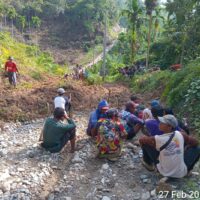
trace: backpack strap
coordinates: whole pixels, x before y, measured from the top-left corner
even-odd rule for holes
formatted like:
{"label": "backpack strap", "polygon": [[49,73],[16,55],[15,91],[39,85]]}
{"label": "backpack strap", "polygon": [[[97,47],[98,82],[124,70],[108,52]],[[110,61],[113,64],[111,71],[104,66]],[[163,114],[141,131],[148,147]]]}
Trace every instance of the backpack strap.
{"label": "backpack strap", "polygon": [[166,143],[160,147],[160,152],[166,148],[170,143],[175,135],[175,131],[170,137]]}

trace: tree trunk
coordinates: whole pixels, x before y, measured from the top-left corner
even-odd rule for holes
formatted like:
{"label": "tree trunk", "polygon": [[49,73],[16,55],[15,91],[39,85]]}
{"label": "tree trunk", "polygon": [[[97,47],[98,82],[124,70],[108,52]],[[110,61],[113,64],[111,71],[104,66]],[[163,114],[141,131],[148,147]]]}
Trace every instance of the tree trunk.
{"label": "tree trunk", "polygon": [[7,26],[7,16],[5,14],[4,19],[4,25]]}
{"label": "tree trunk", "polygon": [[11,29],[12,33],[12,39],[14,36],[14,32],[13,19],[11,19],[11,24],[12,22],[11,27],[12,25]]}
{"label": "tree trunk", "polygon": [[103,62],[102,69],[103,81],[105,79],[106,71],[106,51],[107,37],[107,14],[105,14],[105,25],[104,29],[105,27],[104,33],[103,48]]}
{"label": "tree trunk", "polygon": [[133,39],[131,39],[131,63],[133,63],[134,59],[134,48]]}
{"label": "tree trunk", "polygon": [[148,39],[148,46],[147,51],[146,64],[146,68],[150,67],[149,66],[149,56],[150,50],[151,38],[151,34],[152,20],[152,15],[149,15],[149,24]]}
{"label": "tree trunk", "polygon": [[180,61],[181,67],[183,65],[184,51],[184,43],[182,44],[181,53]]}
{"label": "tree trunk", "polygon": [[3,22],[1,18],[0,23],[0,31],[3,31]]}

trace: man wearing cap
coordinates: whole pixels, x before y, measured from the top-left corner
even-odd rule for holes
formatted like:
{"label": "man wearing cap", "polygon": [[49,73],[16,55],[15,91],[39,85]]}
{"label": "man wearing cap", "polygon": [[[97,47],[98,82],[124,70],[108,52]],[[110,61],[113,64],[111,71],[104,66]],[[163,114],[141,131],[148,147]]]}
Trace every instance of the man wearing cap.
{"label": "man wearing cap", "polygon": [[[199,160],[200,154],[200,147],[198,147],[198,140],[187,135],[187,134],[177,131],[176,128],[178,124],[177,119],[172,115],[166,115],[162,117],[158,117],[159,122],[160,120],[159,129],[164,132],[162,135],[158,135],[149,137],[144,135],[139,141],[143,151],[143,158],[142,163],[148,170],[153,171],[155,165],[162,176],[168,177],[181,178],[185,176],[188,172],[192,170],[195,164]],[[187,147],[187,149],[183,148]]]}
{"label": "man wearing cap", "polygon": [[76,126],[73,120],[68,117],[64,109],[59,107],[57,108],[55,108],[53,115],[54,117],[53,118],[51,117],[46,120],[44,125],[43,132],[43,143],[40,145],[52,153],[60,152],[70,139],[71,149],[72,154],[75,150],[75,135],[76,129],[75,131]]}
{"label": "man wearing cap", "polygon": [[65,111],[69,111],[70,113],[71,107],[71,94],[69,98],[65,96],[64,97],[65,91],[63,88],[60,88],[57,90],[58,96],[55,97],[54,102],[54,106],[55,108],[59,107],[64,109]]}
{"label": "man wearing cap", "polygon": [[16,87],[17,81],[16,73],[18,72],[18,69],[15,62],[13,62],[14,59],[11,55],[8,59],[8,60],[5,64],[5,71],[8,75],[10,85],[14,85],[12,86]]}
{"label": "man wearing cap", "polygon": [[99,102],[98,107],[96,110],[91,112],[90,114],[88,126],[86,131],[87,135],[91,136],[95,136],[96,131],[95,127],[96,128],[97,123],[100,118],[106,118],[106,114],[105,114],[108,109],[109,109],[109,105],[107,101],[103,99],[103,100]]}

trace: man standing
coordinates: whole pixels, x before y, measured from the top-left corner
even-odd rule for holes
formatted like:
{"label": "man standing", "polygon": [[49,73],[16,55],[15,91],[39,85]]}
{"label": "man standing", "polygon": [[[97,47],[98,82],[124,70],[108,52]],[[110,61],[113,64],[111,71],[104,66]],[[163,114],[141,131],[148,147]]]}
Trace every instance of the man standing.
{"label": "man standing", "polygon": [[70,114],[71,108],[71,94],[69,98],[65,96],[64,97],[65,91],[63,88],[60,88],[56,91],[58,92],[58,96],[55,97],[54,102],[54,107],[57,108],[59,107],[64,109],[64,110],[69,112]]}
{"label": "man standing", "polygon": [[8,60],[5,64],[5,72],[9,73],[8,74],[9,81],[10,85],[14,85],[12,86],[16,87],[17,81],[16,72],[18,72],[18,70],[15,62],[13,62],[14,59],[11,55],[8,59]]}

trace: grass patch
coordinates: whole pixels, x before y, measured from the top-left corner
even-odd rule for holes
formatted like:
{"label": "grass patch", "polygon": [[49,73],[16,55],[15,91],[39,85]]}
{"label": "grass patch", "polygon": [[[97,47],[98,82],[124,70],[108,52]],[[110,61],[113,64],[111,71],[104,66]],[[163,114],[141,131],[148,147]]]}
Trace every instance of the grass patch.
{"label": "grass patch", "polygon": [[100,45],[96,45],[94,48],[90,48],[86,54],[85,54],[83,58],[80,59],[79,63],[82,63],[80,64],[85,65],[89,63],[94,59],[92,58],[95,58],[102,53],[103,49],[103,45],[102,44],[98,44]]}

